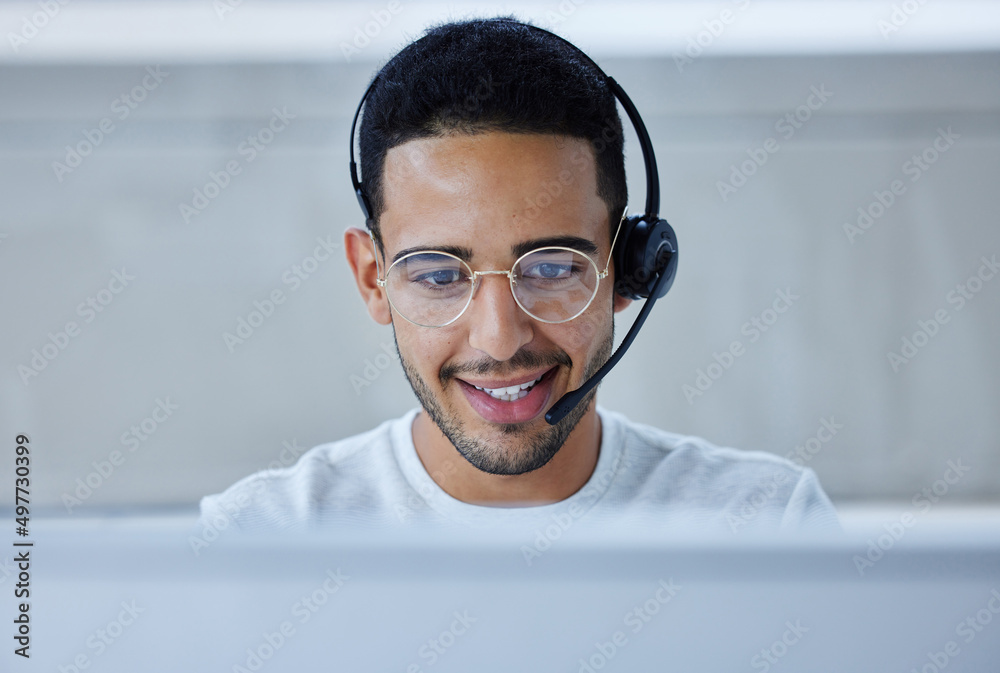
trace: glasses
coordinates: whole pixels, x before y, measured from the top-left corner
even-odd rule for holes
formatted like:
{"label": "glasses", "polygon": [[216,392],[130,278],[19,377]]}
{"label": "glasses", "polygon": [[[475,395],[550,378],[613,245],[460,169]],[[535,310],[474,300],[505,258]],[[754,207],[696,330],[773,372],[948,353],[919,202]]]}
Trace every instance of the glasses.
{"label": "glasses", "polygon": [[[558,246],[550,246],[532,250],[517,259],[510,270],[473,271],[463,259],[449,253],[438,251],[416,251],[400,257],[389,266],[383,279],[379,278],[376,284],[385,289],[389,303],[398,314],[409,322],[425,327],[443,327],[455,322],[469,307],[483,275],[506,275],[516,304],[529,316],[543,323],[556,324],[572,320],[584,312],[596,296],[600,280],[608,276],[611,258],[610,252],[603,272],[591,257],[575,249]],[[625,215],[624,211],[612,242],[612,251]]]}

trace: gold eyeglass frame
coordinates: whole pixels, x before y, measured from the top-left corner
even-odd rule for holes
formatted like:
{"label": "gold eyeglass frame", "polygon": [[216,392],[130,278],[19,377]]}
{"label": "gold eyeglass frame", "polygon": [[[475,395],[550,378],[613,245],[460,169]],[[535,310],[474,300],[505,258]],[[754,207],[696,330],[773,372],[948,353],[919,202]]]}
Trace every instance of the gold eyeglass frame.
{"label": "gold eyeglass frame", "polygon": [[[616,230],[604,270],[600,271],[596,262],[588,255],[579,250],[562,246],[547,246],[528,251],[517,259],[509,270],[473,271],[466,261],[450,253],[433,250],[422,250],[411,252],[394,261],[386,270],[385,278],[382,277],[378,261],[378,247],[370,230],[369,235],[373,245],[377,275],[376,284],[385,291],[387,299],[392,309],[406,321],[418,326],[429,328],[445,327],[452,324],[462,317],[471,304],[479,283],[479,278],[488,275],[507,275],[511,295],[521,310],[532,319],[548,324],[561,324],[572,320],[582,315],[591,304],[598,293],[600,281],[607,277],[616,241],[628,210],[626,205]],[[415,255],[437,254],[453,258],[469,271],[471,282],[467,302],[456,316],[442,325],[426,325],[413,321],[401,312],[393,303],[387,288],[387,276],[395,265]],[[568,251],[583,256],[590,262],[597,274],[597,281],[590,299],[576,314],[563,320],[553,321],[540,318],[528,311],[519,300],[514,290],[514,270],[524,258],[535,253],[550,250]]]}

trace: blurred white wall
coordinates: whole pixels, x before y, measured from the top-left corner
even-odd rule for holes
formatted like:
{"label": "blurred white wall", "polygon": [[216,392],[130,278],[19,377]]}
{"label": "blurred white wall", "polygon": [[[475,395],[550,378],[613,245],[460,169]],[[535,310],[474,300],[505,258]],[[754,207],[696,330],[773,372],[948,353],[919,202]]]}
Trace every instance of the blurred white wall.
{"label": "blurred white wall", "polygon": [[[39,5],[10,2],[0,13],[0,116],[0,438],[30,433],[35,449],[33,488],[36,503],[66,514],[62,499],[88,480],[99,485],[72,510],[73,515],[119,506],[186,506],[275,461],[288,462],[310,446],[366,430],[416,404],[397,363],[388,361],[392,332],[369,321],[341,253],[342,230],[362,224],[347,172],[347,132],[356,103],[378,64],[447,9],[438,3],[258,4],[247,2],[220,16],[206,3],[69,4],[15,50],[8,34],[22,35]],[[1000,254],[994,182],[1000,173],[1000,65],[995,18],[986,3],[955,3],[951,15],[928,4],[887,32],[876,22],[893,20],[891,4],[825,3],[631,3],[591,2],[485,8],[487,14],[511,9],[580,41],[627,90],[645,119],[657,151],[665,215],[677,229],[682,253],[675,289],[658,305],[632,350],[601,388],[600,403],[642,421],[740,448],[803,454],[835,501],[904,502],[943,479],[950,462],[969,468],[939,496],[944,503],[998,503],[1000,486],[1000,283],[983,264]],[[227,346],[224,337],[276,290],[285,298],[244,343]],[[626,145],[633,210],[643,205],[642,162],[632,135]],[[384,9],[392,17],[357,54],[340,48]],[[755,328],[782,291],[796,297],[766,330]],[[906,362],[889,360],[906,338],[919,344]],[[313,264],[319,240],[333,242],[333,258]],[[108,7],[147,18],[121,31],[122,18]],[[732,19],[718,35],[704,37],[725,10]],[[454,17],[475,13],[474,5],[450,5]],[[66,149],[97,145],[78,161]],[[623,334],[637,309],[630,309],[617,323]],[[803,26],[828,29],[802,41]],[[858,230],[859,207],[872,213]],[[736,357],[721,356],[736,341]]]}

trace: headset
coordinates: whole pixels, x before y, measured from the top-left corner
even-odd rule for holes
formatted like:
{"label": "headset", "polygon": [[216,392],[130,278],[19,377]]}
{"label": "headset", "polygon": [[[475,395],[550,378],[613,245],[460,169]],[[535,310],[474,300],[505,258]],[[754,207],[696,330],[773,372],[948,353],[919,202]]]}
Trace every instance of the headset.
{"label": "headset", "polygon": [[[659,182],[656,162],[651,141],[645,126],[636,108],[620,85],[603,71],[588,55],[564,38],[540,27],[504,19],[498,19],[531,29],[555,38],[574,50],[600,74],[617,100],[623,107],[637,134],[645,164],[646,186],[645,213],[625,217],[612,254],[615,268],[615,292],[627,299],[646,299],[639,314],[618,348],[601,368],[579,388],[566,394],[546,413],[545,419],[551,425],[558,423],[587,396],[619,361],[632,343],[656,301],[667,293],[673,283],[677,268],[678,250],[676,234],[670,224],[659,216]],[[360,101],[352,122],[350,134],[350,172],[357,199],[367,221],[372,219],[372,207],[359,177],[354,155],[354,140],[356,124],[365,101],[378,80],[380,72],[373,79]]]}

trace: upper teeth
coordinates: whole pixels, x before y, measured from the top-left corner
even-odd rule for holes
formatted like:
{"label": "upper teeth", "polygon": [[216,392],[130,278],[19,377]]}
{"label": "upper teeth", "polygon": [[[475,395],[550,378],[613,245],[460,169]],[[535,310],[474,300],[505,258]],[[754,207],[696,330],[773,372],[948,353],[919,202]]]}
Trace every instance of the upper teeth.
{"label": "upper teeth", "polygon": [[540,376],[534,380],[520,384],[506,387],[492,389],[477,386],[473,386],[487,393],[493,397],[505,401],[511,401],[526,396],[528,390],[540,380],[543,376]]}

